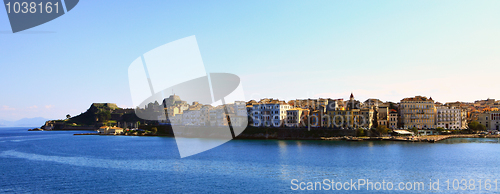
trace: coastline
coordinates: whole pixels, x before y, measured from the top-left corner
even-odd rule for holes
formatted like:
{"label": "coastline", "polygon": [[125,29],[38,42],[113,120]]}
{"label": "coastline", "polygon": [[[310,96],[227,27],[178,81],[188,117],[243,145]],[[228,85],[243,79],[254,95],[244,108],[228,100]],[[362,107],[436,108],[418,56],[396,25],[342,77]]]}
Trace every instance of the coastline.
{"label": "coastline", "polygon": [[[257,134],[255,135],[242,134],[233,139],[238,140],[305,140],[328,141],[393,141],[414,142],[418,142],[435,143],[444,140],[454,138],[500,138],[500,135],[492,135],[470,134],[448,135],[439,135],[417,136],[399,137],[395,136],[389,137],[359,137],[353,136],[331,137],[318,137],[320,138],[312,137],[298,137],[290,138],[292,137],[284,138],[277,138],[276,135],[271,135]],[[139,135],[121,134],[111,134],[89,133],[76,133],[75,135],[89,135],[112,136],[145,136],[168,137],[176,137],[172,135],[156,134],[143,134]]]}

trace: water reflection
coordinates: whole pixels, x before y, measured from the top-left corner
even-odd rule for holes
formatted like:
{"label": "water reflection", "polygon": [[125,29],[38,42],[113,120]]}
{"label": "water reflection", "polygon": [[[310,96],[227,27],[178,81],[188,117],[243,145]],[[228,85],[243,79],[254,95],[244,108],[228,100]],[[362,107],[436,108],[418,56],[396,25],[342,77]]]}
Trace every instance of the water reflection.
{"label": "water reflection", "polygon": [[441,143],[448,144],[465,143],[500,143],[500,138],[451,138],[438,142]]}
{"label": "water reflection", "polygon": [[282,154],[286,153],[287,149],[287,145],[286,141],[278,141],[279,150],[281,154]]}
{"label": "water reflection", "polygon": [[302,151],[302,142],[300,141],[296,141],[297,148],[299,153],[303,152]]}

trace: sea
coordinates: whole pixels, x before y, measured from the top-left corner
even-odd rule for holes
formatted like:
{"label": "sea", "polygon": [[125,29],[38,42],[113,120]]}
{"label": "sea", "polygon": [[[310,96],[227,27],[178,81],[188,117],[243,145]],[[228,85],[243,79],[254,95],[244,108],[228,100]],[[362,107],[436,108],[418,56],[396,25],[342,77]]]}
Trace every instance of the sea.
{"label": "sea", "polygon": [[500,193],[500,153],[500,139],[472,138],[450,139],[436,143],[421,143],[382,141],[309,141],[287,140],[232,140],[216,148],[188,157],[180,158],[174,137],[163,137],[74,135],[83,131],[27,131],[29,128],[0,128],[0,193],[309,193],[314,192],[329,193]]}

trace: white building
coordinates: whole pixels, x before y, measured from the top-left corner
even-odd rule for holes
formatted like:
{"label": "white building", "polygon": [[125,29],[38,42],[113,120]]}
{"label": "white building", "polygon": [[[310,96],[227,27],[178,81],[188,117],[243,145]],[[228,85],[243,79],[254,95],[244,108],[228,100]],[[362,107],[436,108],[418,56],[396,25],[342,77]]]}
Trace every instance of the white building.
{"label": "white building", "polygon": [[115,127],[114,127],[103,126],[99,128],[99,133],[104,134],[109,134],[118,135],[123,133],[123,128]]}
{"label": "white building", "polygon": [[219,106],[217,110],[216,108],[216,126],[228,126],[227,116],[226,113],[225,106],[223,105],[221,106]]}
{"label": "white building", "polygon": [[195,126],[199,125],[200,121],[200,117],[201,111],[198,109],[188,109],[190,110],[185,110],[182,115],[182,125],[187,126]]}
{"label": "white building", "polygon": [[231,125],[234,126],[246,127],[248,124],[248,117],[246,105],[246,102],[242,101],[237,101],[233,104],[234,112],[235,113],[230,116],[231,121]]}
{"label": "white building", "polygon": [[177,114],[173,116],[174,117],[169,118],[172,125],[182,125],[182,122],[183,114]]}
{"label": "white building", "polygon": [[436,108],[437,112],[436,121],[436,126],[441,128],[448,129],[462,129],[461,120],[462,115],[461,113],[461,109],[455,107],[439,106],[437,107]]}
{"label": "white building", "polygon": [[215,109],[211,109],[209,112],[209,118],[210,126],[216,126],[217,112],[217,108],[213,108]]}
{"label": "white building", "polygon": [[209,126],[210,124],[210,111],[212,108],[213,107],[209,105],[205,105],[200,108],[200,110],[199,115],[197,123],[197,125],[202,126]]}
{"label": "white building", "polygon": [[237,101],[232,104],[234,109],[234,113],[238,116],[247,116],[246,103],[247,102],[241,101]]}
{"label": "white building", "polygon": [[263,99],[258,103],[253,105],[253,113],[252,111],[253,124],[254,126],[279,127],[283,125],[286,119],[287,113],[285,112],[293,107],[283,101],[276,100],[270,99]]}
{"label": "white building", "polygon": [[225,111],[224,106],[221,105],[214,108],[209,111],[209,120],[210,126],[228,126],[227,118],[226,113],[226,109]]}

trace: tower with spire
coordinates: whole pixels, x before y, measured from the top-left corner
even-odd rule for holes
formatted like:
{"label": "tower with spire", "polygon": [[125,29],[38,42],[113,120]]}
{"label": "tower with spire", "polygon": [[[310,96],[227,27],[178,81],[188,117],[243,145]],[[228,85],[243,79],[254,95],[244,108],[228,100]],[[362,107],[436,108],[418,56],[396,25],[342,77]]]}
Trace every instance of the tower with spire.
{"label": "tower with spire", "polygon": [[351,91],[350,97],[348,102],[347,100],[346,109],[348,110],[359,109],[361,104],[360,103],[359,101],[355,100],[353,93]]}

